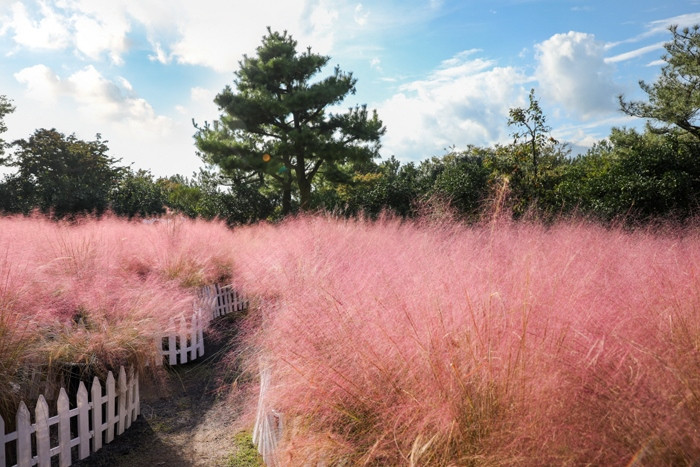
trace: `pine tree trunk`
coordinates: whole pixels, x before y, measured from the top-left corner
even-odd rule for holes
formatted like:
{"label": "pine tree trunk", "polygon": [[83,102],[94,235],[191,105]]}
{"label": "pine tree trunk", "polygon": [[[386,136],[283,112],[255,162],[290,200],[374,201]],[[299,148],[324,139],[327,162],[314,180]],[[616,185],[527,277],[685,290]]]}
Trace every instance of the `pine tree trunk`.
{"label": "pine tree trunk", "polygon": [[300,203],[300,208],[304,211],[309,209],[310,204],[311,188],[311,184],[305,177],[298,180],[299,187]]}
{"label": "pine tree trunk", "polygon": [[285,216],[291,212],[291,188],[285,184],[283,188],[282,199],[282,215]]}

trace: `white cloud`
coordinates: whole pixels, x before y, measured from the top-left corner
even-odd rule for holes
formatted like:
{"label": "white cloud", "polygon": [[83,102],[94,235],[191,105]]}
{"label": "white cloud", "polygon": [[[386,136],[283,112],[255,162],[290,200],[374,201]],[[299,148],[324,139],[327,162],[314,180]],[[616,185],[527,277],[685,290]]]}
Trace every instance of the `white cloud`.
{"label": "white cloud", "polygon": [[664,33],[668,34],[668,28],[673,25],[676,25],[680,28],[691,27],[697,24],[700,24],[700,12],[695,13],[690,13],[676,16],[651,22],[648,26],[649,30],[648,32],[644,34],[646,36],[659,33]]}
{"label": "white cloud", "polygon": [[22,70],[14,75],[15,81],[24,88],[23,105],[19,104],[21,94],[17,94],[17,110],[6,119],[9,129],[5,136],[7,140],[25,138],[37,128],[54,128],[66,134],[75,133],[78,138],[92,140],[98,132],[109,142],[110,156],[123,158],[123,164],[133,164],[135,168],[151,169],[154,174],[161,176],[178,173],[188,175],[195,171],[201,164],[195,153],[192,137],[194,130],[191,119],[195,117],[199,122],[216,115],[215,105],[211,101],[216,91],[197,88],[179,104],[181,113],[176,110],[177,105],[173,105],[172,115],[162,115],[156,112],[148,101],[138,96],[131,83],[123,77],[108,79],[92,66],[87,66],[73,73],[63,76],[45,65],[37,65]]}
{"label": "white cloud", "polygon": [[667,64],[668,63],[664,60],[662,59],[658,59],[648,63],[646,66],[648,67],[663,66]]}
{"label": "white cloud", "polygon": [[20,46],[35,49],[55,50],[65,48],[70,42],[68,19],[56,13],[44,2],[39,3],[40,11],[38,17],[31,17],[23,4],[18,2],[12,5],[10,16],[3,18],[3,34],[12,29],[14,42]]}
{"label": "white cloud", "polygon": [[691,27],[697,24],[700,24],[700,13],[690,13],[653,21],[646,24],[646,31],[633,37],[623,40],[606,44],[606,50],[627,43],[635,43],[656,35],[665,35],[670,38],[668,28],[674,24],[680,28]]}
{"label": "white cloud", "polygon": [[310,45],[316,53],[330,54],[339,43],[367,46],[373,32],[408,27],[440,14],[441,2],[419,0],[366,5],[353,0],[258,0],[254,2],[236,2],[217,0],[171,0],[167,2],[160,0],[24,0],[9,7],[0,3],[0,11],[6,12],[0,27],[0,35],[11,31],[17,47],[70,50],[92,60],[105,56],[118,65],[122,65],[129,48],[132,31],[144,31],[151,49],[148,57],[165,65],[173,62],[206,67],[222,73],[229,73],[235,69],[243,54],[253,54],[268,26],[275,30],[287,30],[298,41],[301,51]]}
{"label": "white cloud", "polygon": [[568,112],[578,114],[577,116],[584,119],[590,118],[594,115],[609,112],[616,108],[615,96],[621,92],[612,79],[613,71],[612,65],[606,63],[604,56],[605,46],[590,34],[571,31],[565,34],[557,34],[536,45],[536,57],[537,63],[536,76],[543,94],[565,108]]}
{"label": "white cloud", "polygon": [[[124,62],[121,57],[127,47],[126,35],[129,30],[129,25],[121,14],[117,13],[111,8],[103,8],[96,17],[84,14],[80,9],[74,9],[66,2],[54,2],[40,1],[29,1],[24,3],[13,3],[7,15],[2,18],[3,25],[0,34],[11,32],[12,39],[17,47],[38,50],[63,50],[71,48],[86,57],[93,60],[98,59],[105,51],[113,63],[120,65]],[[27,5],[34,8],[28,11]]]}
{"label": "white cloud", "polygon": [[99,59],[103,52],[107,52],[112,62],[118,65],[123,65],[122,54],[126,51],[127,47],[126,35],[130,28],[128,23],[118,15],[100,20],[86,16],[78,16],[74,18],[75,42],[75,46],[78,51],[90,58],[94,60]]}
{"label": "white cloud", "polygon": [[155,51],[155,55],[149,55],[149,59],[152,61],[156,61],[162,64],[167,64],[171,62],[170,57],[166,54],[161,45],[159,41],[153,44]]}
{"label": "white cloud", "polygon": [[145,0],[141,2],[128,2],[122,0],[128,15],[145,26],[154,51],[153,57],[164,64],[174,59],[177,63],[204,66],[223,73],[229,73],[237,68],[237,64],[244,54],[253,54],[268,26],[275,30],[288,30],[299,43],[300,50],[312,44],[314,52],[329,53],[334,44],[341,9],[352,16],[352,9],[343,2],[333,2],[329,0],[290,0],[283,2],[272,0],[261,0],[254,2],[218,2],[207,0],[194,3],[186,0],[171,1],[165,9],[162,2],[154,0]]}
{"label": "white cloud", "polygon": [[394,154],[400,157],[409,156],[415,160],[442,153],[442,149],[451,145],[464,146],[468,144],[487,145],[505,141],[508,137],[506,124],[509,108],[525,99],[526,91],[522,86],[529,80],[523,73],[513,67],[498,67],[491,61],[467,58],[475,51],[466,51],[443,62],[441,66],[425,79],[402,85],[397,93],[378,107],[378,114],[387,127],[387,133],[383,141],[383,153],[387,155]]}
{"label": "white cloud", "polygon": [[35,100],[54,103],[62,92],[63,84],[61,80],[51,69],[44,65],[39,64],[34,66],[25,68],[14,74],[15,79],[20,83],[26,86],[26,95]]}
{"label": "white cloud", "polygon": [[354,20],[358,25],[363,26],[367,23],[367,20],[369,16],[369,12],[366,11],[361,3],[358,3],[355,8],[354,15]]}
{"label": "white cloud", "polygon": [[624,115],[620,113],[616,115],[608,116],[603,118],[582,123],[577,122],[560,124],[557,128],[553,129],[552,136],[556,139],[563,142],[567,142],[579,148],[589,148],[595,143],[607,138],[610,133],[610,127],[637,127],[644,123],[638,119]]}
{"label": "white cloud", "polygon": [[45,65],[36,65],[21,70],[14,75],[16,80],[25,86],[27,97],[36,101],[56,102],[62,98],[69,98],[82,114],[91,118],[97,117],[101,122],[109,122],[124,126],[132,126],[139,131],[152,131],[160,134],[168,132],[172,122],[166,117],[157,115],[151,105],[145,100],[136,96],[130,83],[121,76],[116,81],[110,81],[91,65],[84,68],[63,79]]}
{"label": "white cloud", "polygon": [[660,42],[646,46],[627,52],[619,54],[615,56],[606,58],[605,61],[607,63],[614,63],[624,61],[631,59],[636,58],[650,52],[663,49],[665,42]]}

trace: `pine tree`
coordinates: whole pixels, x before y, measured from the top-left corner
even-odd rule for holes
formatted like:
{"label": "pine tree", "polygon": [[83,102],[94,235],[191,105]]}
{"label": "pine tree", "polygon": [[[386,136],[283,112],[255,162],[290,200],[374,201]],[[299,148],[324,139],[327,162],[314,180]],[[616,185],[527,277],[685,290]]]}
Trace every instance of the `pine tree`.
{"label": "pine tree", "polygon": [[673,36],[672,41],[665,44],[666,53],[663,57],[666,63],[661,70],[661,74],[655,83],[649,84],[640,80],[640,87],[648,94],[648,102],[634,101],[626,102],[623,96],[619,96],[621,110],[629,115],[658,121],[663,125],[659,127],[649,127],[654,132],[668,132],[675,126],[700,139],[700,123],[697,118],[700,110],[700,25],[692,28],[685,28],[680,32],[676,26],[672,26],[670,30]]}
{"label": "pine tree", "polygon": [[333,171],[342,163],[370,161],[377,156],[379,141],[385,130],[375,111],[370,114],[365,106],[356,106],[341,114],[327,113],[328,108],[341,103],[347,95],[355,93],[356,78],[336,67],[331,75],[318,80],[312,80],[329,61],[330,57],[312,53],[310,47],[303,53],[297,53],[297,41],[285,32],[274,32],[269,29],[253,57],[244,56],[235,75],[235,89],[227,85],[214,101],[223,113],[218,121],[197,128],[196,144],[206,162],[215,164],[236,183],[253,183],[272,187],[282,195],[282,214],[290,213],[293,194],[298,194],[300,208],[308,209],[314,177],[322,171]]}

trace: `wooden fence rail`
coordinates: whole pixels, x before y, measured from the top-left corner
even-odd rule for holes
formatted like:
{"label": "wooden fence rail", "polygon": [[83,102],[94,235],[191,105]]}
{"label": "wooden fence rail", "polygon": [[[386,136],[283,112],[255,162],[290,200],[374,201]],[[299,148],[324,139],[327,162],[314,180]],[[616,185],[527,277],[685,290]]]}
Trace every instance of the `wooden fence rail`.
{"label": "wooden fence rail", "polygon": [[[58,466],[63,467],[71,466],[72,460],[72,448],[77,447],[77,459],[83,459],[102,448],[103,444],[112,442],[115,435],[121,435],[140,414],[140,401],[138,377],[130,370],[128,378],[123,367],[120,368],[116,384],[112,372],[108,373],[103,396],[103,387],[99,379],[95,376],[89,394],[84,383],[80,382],[76,398],[76,407],[70,409],[68,396],[64,388],[60,389],[57,401],[57,414],[49,418],[49,407],[43,395],[39,396],[34,413],[34,423],[31,422],[31,414],[25,403],[21,401],[16,417],[16,430],[10,433],[5,433],[5,421],[0,416],[0,467],[9,467],[7,459],[15,459],[15,467],[51,466],[53,457],[58,456]],[[50,436],[53,425],[57,426],[57,436]],[[75,418],[75,423],[70,422]]]}

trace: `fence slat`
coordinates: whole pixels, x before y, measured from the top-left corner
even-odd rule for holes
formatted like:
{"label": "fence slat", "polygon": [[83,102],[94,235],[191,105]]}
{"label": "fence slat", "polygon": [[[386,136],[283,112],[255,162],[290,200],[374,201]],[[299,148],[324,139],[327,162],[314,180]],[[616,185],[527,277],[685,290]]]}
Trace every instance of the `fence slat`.
{"label": "fence slat", "polygon": [[102,387],[96,375],[93,380],[92,389],[91,387],[92,403],[93,438],[92,451],[95,452],[102,448]]}
{"label": "fence slat", "polygon": [[43,395],[40,395],[35,408],[35,418],[36,422],[35,427],[38,461],[40,467],[50,466],[50,445],[48,420],[49,416],[48,411],[48,405]]}
{"label": "fence slat", "polygon": [[121,365],[117,382],[118,392],[118,416],[117,435],[121,435],[126,428],[125,424],[127,415],[127,392],[126,375],[124,367]]}
{"label": "fence slat", "polygon": [[71,465],[71,446],[70,423],[70,411],[69,400],[65,389],[61,387],[57,401],[58,421],[58,430],[59,464],[60,467],[67,467]]}
{"label": "fence slat", "polygon": [[90,455],[90,441],[91,437],[89,427],[89,409],[88,392],[83,382],[81,380],[77,394],[78,422],[79,452],[79,459],[84,459]]}
{"label": "fence slat", "polygon": [[30,414],[25,403],[21,401],[16,417],[17,433],[17,446],[18,466],[20,467],[31,466],[32,457],[31,446],[31,429]]}
{"label": "fence slat", "polygon": [[107,425],[106,443],[112,442],[114,438],[115,427],[114,426],[116,421],[115,410],[115,398],[116,394],[114,377],[111,371],[108,374],[106,382],[107,400],[107,413],[104,421]]}

